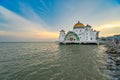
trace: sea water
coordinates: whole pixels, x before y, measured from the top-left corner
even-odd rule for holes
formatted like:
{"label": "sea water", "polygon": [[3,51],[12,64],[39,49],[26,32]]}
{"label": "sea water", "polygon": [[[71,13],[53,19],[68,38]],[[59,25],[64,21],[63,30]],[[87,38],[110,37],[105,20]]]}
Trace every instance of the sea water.
{"label": "sea water", "polygon": [[107,74],[100,70],[101,65],[105,63],[105,52],[106,48],[102,45],[59,45],[58,43],[54,42],[6,42],[2,43],[1,41],[0,46],[0,80],[109,80],[110,78]]}

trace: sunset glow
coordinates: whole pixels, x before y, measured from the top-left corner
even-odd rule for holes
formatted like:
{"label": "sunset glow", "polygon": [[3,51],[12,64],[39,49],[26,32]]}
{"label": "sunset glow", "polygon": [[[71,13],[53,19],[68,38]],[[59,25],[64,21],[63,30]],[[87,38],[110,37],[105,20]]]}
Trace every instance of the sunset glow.
{"label": "sunset glow", "polygon": [[[78,20],[86,25],[89,24],[95,29],[99,31],[100,31],[100,37],[116,35],[114,34],[120,34],[120,14],[119,16],[120,10],[120,4],[119,0],[95,0],[91,1],[87,0],[44,0],[24,0],[26,1],[18,0],[1,0],[0,3],[0,41],[20,41],[18,40],[27,41],[33,41],[38,40],[36,41],[43,40],[54,40],[54,41],[58,40],[59,35],[59,31],[62,29],[66,29],[64,30],[67,31],[71,30],[71,29]],[[100,5],[105,5],[104,7]]]}

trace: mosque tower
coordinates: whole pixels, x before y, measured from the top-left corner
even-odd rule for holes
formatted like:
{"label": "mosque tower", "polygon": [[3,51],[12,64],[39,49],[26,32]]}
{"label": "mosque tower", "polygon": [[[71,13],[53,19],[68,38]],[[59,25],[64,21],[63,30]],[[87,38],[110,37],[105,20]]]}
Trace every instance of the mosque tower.
{"label": "mosque tower", "polygon": [[65,37],[65,31],[62,29],[60,32],[59,38],[59,42],[63,42]]}

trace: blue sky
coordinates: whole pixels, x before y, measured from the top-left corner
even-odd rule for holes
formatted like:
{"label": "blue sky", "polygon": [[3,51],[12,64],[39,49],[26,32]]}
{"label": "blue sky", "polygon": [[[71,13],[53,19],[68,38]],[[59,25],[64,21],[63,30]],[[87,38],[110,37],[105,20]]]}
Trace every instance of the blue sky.
{"label": "blue sky", "polygon": [[72,30],[73,25],[79,20],[81,22],[85,24],[90,24],[94,29],[102,31],[100,32],[100,36],[108,36],[116,34],[119,34],[120,30],[120,0],[0,0],[0,41],[30,41],[49,40],[57,40],[58,36],[59,36],[59,32],[61,29],[65,29],[66,31],[71,30]]}

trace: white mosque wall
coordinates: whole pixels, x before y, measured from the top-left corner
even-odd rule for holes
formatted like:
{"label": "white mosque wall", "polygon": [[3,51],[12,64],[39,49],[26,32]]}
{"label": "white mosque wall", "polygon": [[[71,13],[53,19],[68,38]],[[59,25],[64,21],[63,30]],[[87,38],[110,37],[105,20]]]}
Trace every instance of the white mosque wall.
{"label": "white mosque wall", "polygon": [[65,40],[65,34],[66,36],[65,32],[60,32],[59,41],[60,42],[70,42],[83,43],[97,43],[97,38],[98,34],[97,36],[98,32],[93,30],[91,27],[92,26],[82,26],[84,27],[77,28],[73,28],[73,30],[72,31],[76,33],[78,36],[80,40],[78,41],[74,40],[74,41]]}
{"label": "white mosque wall", "polygon": [[65,37],[65,32],[60,32],[59,38],[59,42],[63,42]]}

